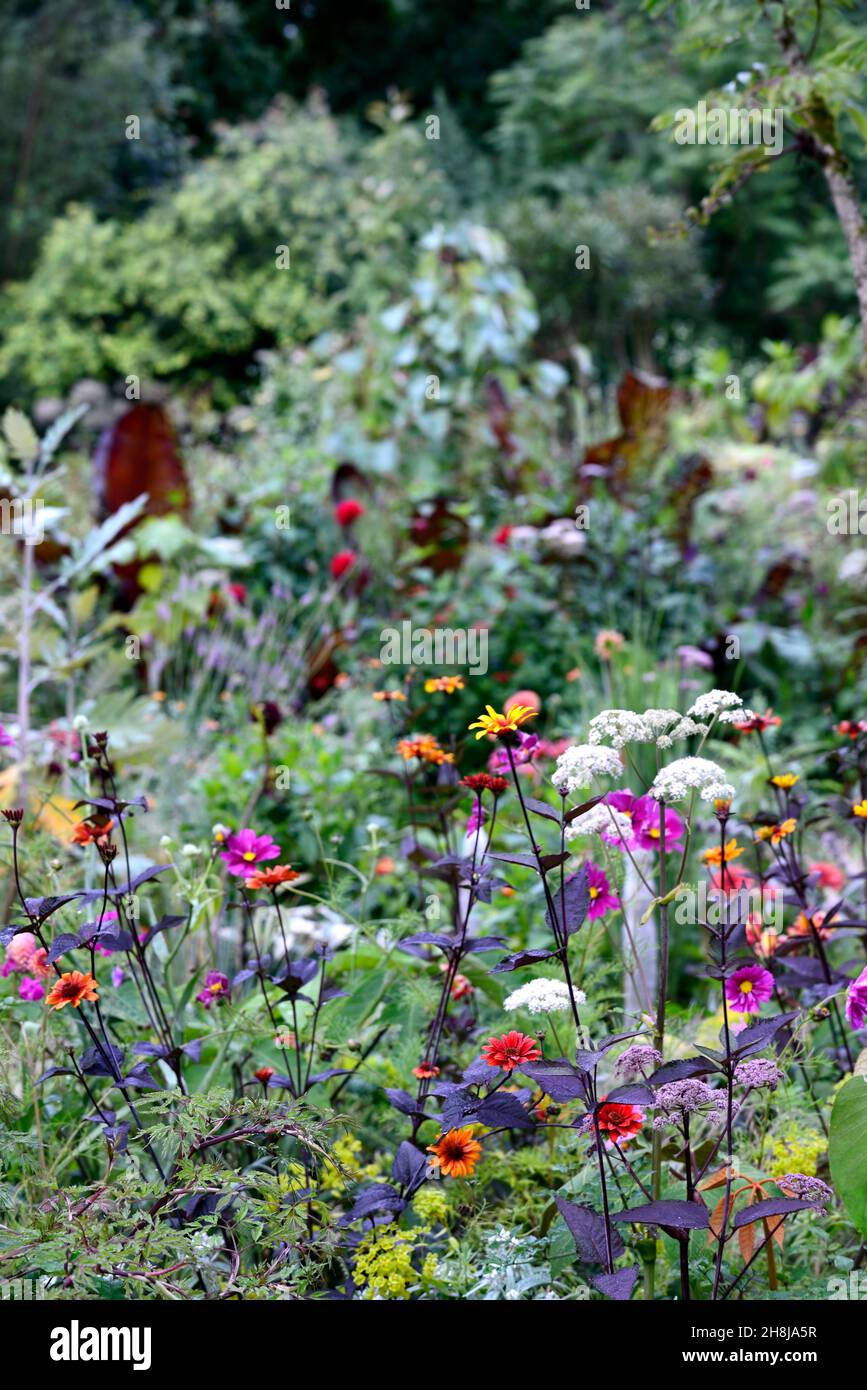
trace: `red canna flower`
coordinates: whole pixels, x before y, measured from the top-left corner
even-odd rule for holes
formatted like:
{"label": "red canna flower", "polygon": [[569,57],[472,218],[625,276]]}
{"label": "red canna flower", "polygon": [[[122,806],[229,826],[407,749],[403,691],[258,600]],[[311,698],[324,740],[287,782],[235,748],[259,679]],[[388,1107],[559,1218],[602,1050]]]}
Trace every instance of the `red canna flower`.
{"label": "red canna flower", "polygon": [[46,998],[46,1005],[57,1011],[69,1004],[78,1009],[82,1001],[95,1001],[98,997],[96,982],[92,974],[73,971],[62,974],[60,978]]}
{"label": "red canna flower", "polygon": [[541,1048],[536,1040],[514,1029],[498,1038],[491,1038],[481,1050],[481,1058],[491,1066],[500,1067],[510,1072],[524,1063],[538,1061],[542,1055]]}

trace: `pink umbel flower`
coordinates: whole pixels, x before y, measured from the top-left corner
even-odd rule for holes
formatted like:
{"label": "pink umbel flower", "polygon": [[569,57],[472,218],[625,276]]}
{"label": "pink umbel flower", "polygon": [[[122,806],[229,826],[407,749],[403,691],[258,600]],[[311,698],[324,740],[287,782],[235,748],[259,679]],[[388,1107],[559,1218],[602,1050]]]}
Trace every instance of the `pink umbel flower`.
{"label": "pink umbel flower", "polygon": [[767,1002],[773,995],[774,983],[772,973],[757,965],[742,966],[725,980],[725,996],[730,1007],[740,1013],[758,1013],[763,1002]]}
{"label": "pink umbel flower", "polygon": [[[643,796],[636,801],[631,809],[631,815],[636,846],[642,850],[659,851],[662,843],[659,809],[659,802],[649,796]],[[665,847],[667,853],[682,851],[685,825],[678,813],[671,806],[665,809]]]}
{"label": "pink umbel flower", "polygon": [[588,912],[588,920],[600,917],[610,910],[620,906],[618,897],[612,890],[607,876],[603,870],[589,861],[586,866],[590,900]]}
{"label": "pink umbel flower", "polygon": [[21,981],[19,985],[19,997],[26,1002],[39,1002],[44,998],[45,992],[44,986],[40,980],[25,976]]}
{"label": "pink umbel flower", "polygon": [[246,828],[228,837],[225,850],[221,851],[220,856],[226,864],[229,873],[235,876],[246,877],[256,872],[256,865],[262,862],[280,858],[281,850],[271,836],[267,835],[258,836],[252,829]]}
{"label": "pink umbel flower", "polygon": [[865,967],[852,983],[847,991],[845,1009],[847,1019],[853,1029],[858,1030],[864,1027],[867,1022],[867,967]]}

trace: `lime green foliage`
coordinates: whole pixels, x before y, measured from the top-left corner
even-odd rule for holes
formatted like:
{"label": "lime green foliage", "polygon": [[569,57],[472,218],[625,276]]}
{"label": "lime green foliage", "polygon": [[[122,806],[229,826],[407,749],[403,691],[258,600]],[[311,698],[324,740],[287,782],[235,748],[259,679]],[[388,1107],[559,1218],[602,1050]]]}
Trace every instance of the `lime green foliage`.
{"label": "lime green foliage", "polygon": [[241,368],[256,347],[275,342],[294,344],[339,321],[345,309],[384,300],[399,274],[414,235],[446,206],[441,177],[431,168],[428,145],[418,128],[396,126],[367,145],[316,107],[275,107],[255,125],[225,131],[217,152],[193,170],[136,222],[101,221],[88,206],[74,207],[50,229],[31,280],[11,288],[2,305],[5,342],[0,358],[0,371],[28,389],[57,394],[82,376],[124,378],[131,373],[143,378],[213,374],[235,359]]}

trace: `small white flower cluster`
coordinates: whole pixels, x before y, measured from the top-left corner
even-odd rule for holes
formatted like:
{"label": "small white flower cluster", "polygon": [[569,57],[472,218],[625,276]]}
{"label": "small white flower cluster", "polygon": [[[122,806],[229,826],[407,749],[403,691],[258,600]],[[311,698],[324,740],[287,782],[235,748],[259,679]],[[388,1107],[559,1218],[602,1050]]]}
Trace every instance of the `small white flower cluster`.
{"label": "small white flower cluster", "polygon": [[[525,1009],[531,1014],[547,1014],[567,1010],[570,1006],[570,998],[568,986],[564,982],[545,978],[528,981],[507,997],[503,1006],[506,1011]],[[586,1001],[586,994],[580,990],[572,990],[576,1005],[583,1005]]]}
{"label": "small white flower cluster", "polygon": [[588,739],[590,744],[595,745],[607,742],[616,749],[621,749],[627,742],[648,742],[649,736],[647,727],[642,716],[632,711],[621,709],[611,709],[603,711],[592,719],[588,727]]}
{"label": "small white flower cluster", "polygon": [[564,838],[568,841],[579,836],[605,833],[626,841],[630,840],[633,832],[631,818],[624,812],[605,803],[599,803],[588,811],[576,818],[566,827]]}
{"label": "small white flower cluster", "polygon": [[699,791],[702,800],[731,799],[735,793],[734,787],[726,781],[723,769],[716,763],[708,759],[696,757],[687,757],[676,760],[659,772],[650,789],[650,795],[659,800],[670,802],[681,800],[694,790]]}
{"label": "small white flower cluster", "polygon": [[624,709],[612,709],[603,711],[589,722],[588,739],[591,744],[609,743],[616,749],[621,749],[625,744],[635,742],[654,743],[661,748],[669,748],[675,740],[708,732],[708,726],[697,722],[673,709],[647,709],[642,714]]}
{"label": "small white flower cluster", "polygon": [[552,780],[554,786],[563,795],[590,787],[597,776],[611,776],[619,779],[623,773],[623,767],[618,753],[610,747],[587,745],[573,745],[558,757]]}
{"label": "small white flower cluster", "polygon": [[718,716],[718,722],[726,724],[742,723],[746,723],[757,717],[752,710],[742,707],[737,708],[732,708],[721,711]]}
{"label": "small white flower cluster", "polygon": [[699,718],[710,718],[721,715],[723,711],[728,710],[741,709],[743,704],[741,697],[730,691],[715,689],[698,697],[694,703],[687,712],[688,716]]}

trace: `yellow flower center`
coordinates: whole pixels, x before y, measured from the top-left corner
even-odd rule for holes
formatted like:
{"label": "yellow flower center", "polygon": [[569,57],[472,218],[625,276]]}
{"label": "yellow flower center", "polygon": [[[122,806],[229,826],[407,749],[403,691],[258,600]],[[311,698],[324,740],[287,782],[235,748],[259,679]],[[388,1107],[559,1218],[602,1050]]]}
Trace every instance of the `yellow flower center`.
{"label": "yellow flower center", "polygon": [[243,854],[243,859],[247,862],[255,862],[255,852],[251,851],[248,851]]}
{"label": "yellow flower center", "polygon": [[740,982],[739,989],[744,994],[750,994],[753,990],[753,983],[747,979]]}

